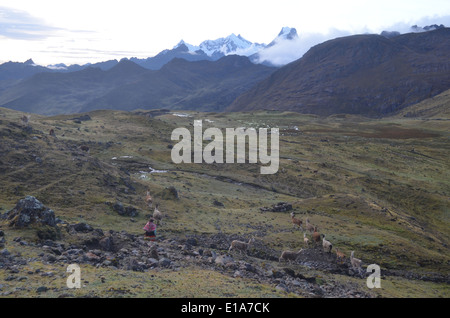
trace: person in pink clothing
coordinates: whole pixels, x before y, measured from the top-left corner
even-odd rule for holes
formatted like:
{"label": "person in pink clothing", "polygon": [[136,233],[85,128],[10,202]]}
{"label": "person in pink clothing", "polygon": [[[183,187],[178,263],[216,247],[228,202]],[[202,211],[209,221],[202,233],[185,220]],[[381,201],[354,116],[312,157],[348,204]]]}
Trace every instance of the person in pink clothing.
{"label": "person in pink clothing", "polygon": [[150,218],[150,219],[144,227],[145,234],[145,238],[149,238],[150,240],[154,240],[156,237],[156,225],[153,218]]}

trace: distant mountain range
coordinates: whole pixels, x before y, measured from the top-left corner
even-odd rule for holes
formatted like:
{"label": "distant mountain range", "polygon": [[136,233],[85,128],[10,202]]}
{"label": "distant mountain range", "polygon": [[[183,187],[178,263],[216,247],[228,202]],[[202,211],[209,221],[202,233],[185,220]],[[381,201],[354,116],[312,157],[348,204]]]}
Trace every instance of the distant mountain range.
{"label": "distant mountain range", "polygon": [[[249,57],[252,62],[258,64],[264,64],[270,66],[276,66],[269,60],[265,60],[261,58],[265,50],[275,47],[278,45],[297,41],[299,37],[295,28],[283,27],[276,38],[267,45],[258,43],[253,43],[245,39],[240,35],[232,34],[224,38],[220,38],[215,40],[205,40],[199,46],[188,44],[182,40],[171,49],[166,49],[154,56],[142,59],[142,58],[131,57],[129,60],[147,69],[157,70],[170,61],[175,58],[180,58],[190,61],[198,61],[202,60],[213,61],[217,60],[227,55],[239,55]],[[70,72],[79,71],[89,67],[99,68],[106,71],[118,64],[119,60],[111,60],[95,63],[93,64],[89,63],[82,65],[75,64],[71,65],[66,65],[62,63],[45,66],[37,65],[30,59],[23,63],[17,62],[8,62],[0,65],[0,92],[3,87],[9,86],[11,81],[23,79],[41,72]],[[446,28],[442,25],[433,25],[422,27],[415,25],[410,28],[410,32],[423,32],[435,30],[441,28]],[[400,35],[399,31],[384,31],[380,34],[389,38]]]}
{"label": "distant mountain range", "polygon": [[[132,57],[129,60],[147,69],[154,70],[158,70],[163,66],[175,58],[181,58],[190,61],[215,61],[227,55],[238,55],[251,57],[252,62],[258,63],[256,58],[258,53],[268,47],[274,46],[280,40],[291,40],[298,37],[295,28],[283,27],[278,36],[268,45],[250,42],[239,35],[232,34],[224,38],[203,41],[200,45],[196,46],[187,43],[182,40],[171,49],[166,49],[154,56],[143,59]],[[24,79],[40,72],[70,72],[79,71],[89,67],[99,68],[106,71],[118,64],[119,60],[111,60],[93,64],[89,63],[82,65],[74,64],[69,66],[62,63],[45,66],[36,65],[31,59],[23,63],[15,62],[8,62],[0,65],[0,90],[2,87],[1,81]]]}
{"label": "distant mountain range", "polygon": [[204,41],[197,47],[181,41],[173,48],[146,59],[135,58],[109,61],[93,64],[67,66],[60,64],[45,67],[37,65],[30,59],[24,63],[9,62],[0,65],[0,106],[47,115],[88,111],[96,109],[119,109],[123,110],[164,108],[206,111],[247,111],[263,109],[285,110],[326,115],[348,113],[377,117],[395,113],[408,106],[434,96],[450,88],[450,29],[436,25],[422,28],[412,27],[413,33],[399,34],[392,32],[384,32],[380,35],[368,34],[343,37],[321,43],[313,47],[302,57],[282,67],[273,67],[270,62],[262,58],[266,50],[271,50],[278,45],[294,43],[300,38],[294,28],[283,28],[276,38],[267,45],[251,43],[240,36],[232,35],[212,41]]}
{"label": "distant mountain range", "polygon": [[97,109],[119,109],[124,110],[161,108],[180,109],[191,109],[209,111],[222,111],[238,96],[272,73],[275,69],[267,66],[254,64],[246,57],[234,55],[228,55],[216,61],[199,61],[191,62],[178,58],[173,59],[159,70],[148,70],[131,61],[124,59],[110,69],[105,71],[98,68],[89,67],[80,71],[65,73],[43,72],[22,81],[0,94],[0,106],[23,111],[48,115],[54,114],[82,112]]}

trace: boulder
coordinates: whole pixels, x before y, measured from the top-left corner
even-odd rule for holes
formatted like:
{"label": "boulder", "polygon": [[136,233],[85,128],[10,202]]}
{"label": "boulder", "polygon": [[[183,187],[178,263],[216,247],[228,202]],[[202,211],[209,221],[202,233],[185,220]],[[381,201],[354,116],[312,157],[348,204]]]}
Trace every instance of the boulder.
{"label": "boulder", "polygon": [[44,286],[41,286],[37,288],[36,291],[38,293],[46,292],[48,291],[48,287]]}
{"label": "boulder", "polygon": [[179,198],[178,192],[174,186],[168,186],[170,187],[166,187],[158,196],[164,200],[175,200]]}
{"label": "boulder", "polygon": [[93,231],[93,228],[89,225],[85,223],[81,222],[82,223],[77,223],[69,226],[76,232],[89,232]]}
{"label": "boulder", "polygon": [[18,228],[22,228],[27,227],[31,225],[47,225],[54,228],[56,224],[54,211],[46,207],[38,200],[32,196],[27,196],[23,199],[19,200],[19,201],[14,208],[6,213],[6,217],[9,222],[9,226]]}
{"label": "boulder", "polygon": [[99,245],[102,250],[108,251],[110,252],[114,250],[114,244],[113,240],[111,236],[106,236],[99,240]]}
{"label": "boulder", "polygon": [[157,267],[159,264],[159,260],[158,260],[154,258],[148,258],[147,260],[147,264],[151,267]]}
{"label": "boulder", "polygon": [[124,216],[134,217],[138,216],[139,213],[137,209],[131,206],[126,206],[126,207],[120,202],[116,202],[112,207],[119,215]]}
{"label": "boulder", "polygon": [[168,267],[170,266],[172,262],[168,259],[167,258],[163,258],[159,260],[159,266],[164,267]]}
{"label": "boulder", "polygon": [[270,207],[264,207],[260,208],[260,211],[263,212],[286,212],[292,210],[292,204],[291,204],[287,202],[280,202]]}

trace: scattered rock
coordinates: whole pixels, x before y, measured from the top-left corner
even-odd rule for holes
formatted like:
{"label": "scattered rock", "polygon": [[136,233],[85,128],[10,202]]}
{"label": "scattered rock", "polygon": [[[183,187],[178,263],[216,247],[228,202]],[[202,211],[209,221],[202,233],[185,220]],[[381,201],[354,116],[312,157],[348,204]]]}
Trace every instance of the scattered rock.
{"label": "scattered rock", "polygon": [[76,224],[70,225],[70,229],[71,228],[76,232],[89,232],[93,231],[93,228],[89,225],[85,223],[81,222]]}
{"label": "scattered rock", "polygon": [[196,239],[194,238],[188,238],[186,241],[186,243],[190,245],[191,246],[197,246],[198,243]]}
{"label": "scattered rock", "polygon": [[9,256],[10,254],[10,252],[6,249],[2,249],[4,250],[0,251],[0,255],[3,256]]}
{"label": "scattered rock", "polygon": [[100,248],[105,251],[113,251],[114,249],[114,243],[112,237],[108,236],[106,236],[101,239],[100,238],[99,244]]}
{"label": "scattered rock", "polygon": [[47,262],[52,263],[56,261],[57,260],[55,255],[51,254],[46,254],[43,256],[43,260]]}
{"label": "scattered rock", "polygon": [[172,263],[171,260],[170,260],[166,258],[163,258],[159,260],[159,266],[164,267],[169,267],[171,264]]}
{"label": "scattered rock", "polygon": [[260,211],[265,212],[284,212],[292,210],[292,204],[285,202],[280,202],[270,207],[264,207],[260,208]]}
{"label": "scattered rock", "polygon": [[159,265],[159,261],[157,259],[153,258],[149,258],[147,261],[148,265],[151,267],[157,267]]}
{"label": "scattered rock", "polygon": [[289,292],[289,291],[286,285],[282,283],[278,284],[275,288],[277,290],[279,290],[285,292]]}
{"label": "scattered rock", "polygon": [[87,114],[85,115],[83,115],[78,117],[72,118],[72,120],[81,122],[82,121],[87,121],[91,120],[91,117]]}
{"label": "scattered rock", "polygon": [[227,255],[220,255],[216,257],[214,261],[218,265],[226,266],[228,264],[234,264],[234,259],[231,257]]}
{"label": "scattered rock", "polygon": [[135,208],[131,206],[124,207],[124,205],[120,202],[116,202],[112,207],[114,211],[118,213],[119,215],[124,216],[134,217],[138,216],[139,213],[136,208]]}
{"label": "scattered rock", "polygon": [[36,291],[38,293],[47,292],[48,290],[49,289],[45,286],[41,286],[37,288]]}
{"label": "scattered rock", "polygon": [[11,275],[7,277],[6,276],[5,281],[11,281],[16,279],[17,277],[13,275]]}
{"label": "scattered rock", "polygon": [[151,259],[159,260],[159,257],[156,245],[152,245],[150,248],[149,253]]}
{"label": "scattered rock", "polygon": [[81,147],[80,145],[80,150],[84,151],[85,152],[89,152],[90,148],[88,146],[84,145],[82,145]]}
{"label": "scattered rock", "polygon": [[178,192],[174,186],[170,186],[166,188],[158,195],[164,200],[174,200],[179,198],[178,193]]}

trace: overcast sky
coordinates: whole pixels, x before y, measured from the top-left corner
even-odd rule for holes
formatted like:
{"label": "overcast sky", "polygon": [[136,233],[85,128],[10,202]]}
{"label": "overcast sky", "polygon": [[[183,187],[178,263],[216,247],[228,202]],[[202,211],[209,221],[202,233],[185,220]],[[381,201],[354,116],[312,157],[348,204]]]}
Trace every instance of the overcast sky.
{"label": "overcast sky", "polygon": [[31,57],[37,64],[44,65],[62,63],[68,64],[94,62],[131,57],[143,58],[155,55],[164,49],[173,48],[182,38],[185,42],[196,45],[207,39],[213,40],[233,33],[240,34],[249,41],[267,44],[273,40],[284,26],[296,28],[300,36],[308,37],[312,34],[320,34],[325,39],[339,34],[378,33],[384,30],[405,29],[413,24],[424,25],[434,23],[450,26],[450,0],[340,0],[303,1],[299,0],[278,0],[274,1],[258,0],[168,0],[148,1],[129,0],[125,1],[81,0],[0,0],[0,63],[11,60],[22,62]]}

